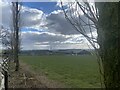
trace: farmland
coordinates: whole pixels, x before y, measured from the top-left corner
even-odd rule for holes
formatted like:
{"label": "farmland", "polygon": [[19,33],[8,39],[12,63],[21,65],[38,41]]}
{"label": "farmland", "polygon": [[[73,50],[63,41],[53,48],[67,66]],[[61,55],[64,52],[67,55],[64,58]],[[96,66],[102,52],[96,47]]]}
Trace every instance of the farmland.
{"label": "farmland", "polygon": [[20,56],[20,58],[21,62],[25,63],[30,66],[30,68],[36,72],[37,73],[41,73],[41,72],[45,74],[49,79],[55,80],[59,82],[63,83],[67,86],[73,87],[76,88],[91,88],[100,87],[100,79],[98,67],[97,61],[95,56],[86,55],[80,56],[64,56],[60,55],[58,56],[53,55],[49,56]]}

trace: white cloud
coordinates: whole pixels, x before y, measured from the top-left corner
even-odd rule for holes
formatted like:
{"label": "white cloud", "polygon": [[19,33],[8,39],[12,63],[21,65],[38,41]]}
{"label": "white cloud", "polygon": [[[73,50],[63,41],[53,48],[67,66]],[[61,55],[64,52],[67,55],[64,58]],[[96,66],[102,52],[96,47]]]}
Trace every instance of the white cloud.
{"label": "white cloud", "polygon": [[[40,10],[39,10],[32,8],[26,7],[22,7],[21,10],[20,17],[21,15],[20,20],[20,26],[23,27],[34,28],[39,29],[42,27],[40,26],[45,24],[45,21],[44,23],[45,18],[44,13]],[[9,28],[13,26],[12,23],[12,13],[11,9],[12,11],[11,3],[4,2],[0,2],[0,12],[3,14],[0,14],[0,17],[2,17],[2,19],[0,19],[1,20],[0,23],[1,24],[5,26],[5,27],[9,27]]]}
{"label": "white cloud", "polygon": [[79,35],[75,34],[77,35],[70,35],[56,34],[48,32],[31,32],[27,31],[29,32],[23,32],[22,35],[22,46],[25,46],[22,48],[27,49],[66,49],[64,48],[69,49],[73,48],[76,49],[74,48],[79,49],[87,49],[88,47],[87,42],[86,44],[85,38],[81,35],[77,34]]}
{"label": "white cloud", "polygon": [[[79,49],[83,48],[84,49],[89,47],[87,45],[88,43],[82,35],[75,30],[69,22],[65,19],[64,14],[62,10],[56,10],[52,12],[50,13],[52,14],[46,15],[43,12],[43,11],[37,9],[26,7],[22,7],[21,14],[21,26],[22,28],[26,28],[27,32],[26,31],[22,32],[22,37],[21,35],[22,41],[22,47],[25,49],[50,49],[48,48],[62,49],[69,48],[67,49],[74,48]],[[2,15],[3,21],[1,23],[9,26],[11,21],[11,17],[9,5],[5,3],[3,3],[2,6],[0,5],[2,8]],[[35,29],[38,31],[32,31],[29,29]],[[41,27],[44,26],[45,24],[45,27]],[[87,27],[86,31],[88,29]],[[7,16],[9,15],[10,17]]]}
{"label": "white cloud", "polygon": [[31,28],[40,29],[41,27],[39,26],[44,25],[45,16],[43,12],[43,11],[37,9],[26,7],[22,7],[21,14],[21,26],[23,27],[27,27]]}

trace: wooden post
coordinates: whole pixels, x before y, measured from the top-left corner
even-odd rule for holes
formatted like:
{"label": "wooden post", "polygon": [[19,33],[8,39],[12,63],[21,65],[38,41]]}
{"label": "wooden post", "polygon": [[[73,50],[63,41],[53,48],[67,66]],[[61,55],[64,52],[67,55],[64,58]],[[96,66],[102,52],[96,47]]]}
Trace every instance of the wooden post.
{"label": "wooden post", "polygon": [[4,71],[4,82],[5,90],[8,90],[8,72],[6,71]]}

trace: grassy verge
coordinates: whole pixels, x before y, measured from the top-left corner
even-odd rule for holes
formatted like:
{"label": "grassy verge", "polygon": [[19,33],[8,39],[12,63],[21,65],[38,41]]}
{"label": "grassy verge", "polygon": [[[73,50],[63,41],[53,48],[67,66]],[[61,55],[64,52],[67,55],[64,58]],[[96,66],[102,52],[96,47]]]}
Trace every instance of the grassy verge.
{"label": "grassy verge", "polygon": [[98,67],[96,59],[94,56],[20,56],[20,60],[25,63],[29,65],[32,69],[33,70],[37,72],[37,73],[42,72],[50,79],[56,80],[72,87],[81,88],[91,88],[100,87],[100,83],[99,76]]}

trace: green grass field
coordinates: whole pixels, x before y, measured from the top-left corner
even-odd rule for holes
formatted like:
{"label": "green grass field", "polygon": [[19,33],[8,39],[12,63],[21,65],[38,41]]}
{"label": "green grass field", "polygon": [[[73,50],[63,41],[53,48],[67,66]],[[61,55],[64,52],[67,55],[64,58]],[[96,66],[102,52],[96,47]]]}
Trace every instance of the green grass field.
{"label": "green grass field", "polygon": [[100,79],[98,67],[97,61],[95,57],[96,56],[91,56],[88,55],[84,56],[20,56],[20,60],[23,60],[21,61],[29,65],[30,65],[31,68],[38,73],[41,72],[45,73],[46,76],[50,79],[51,79],[64,83],[64,84],[72,87],[81,88],[91,88],[100,87]]}

